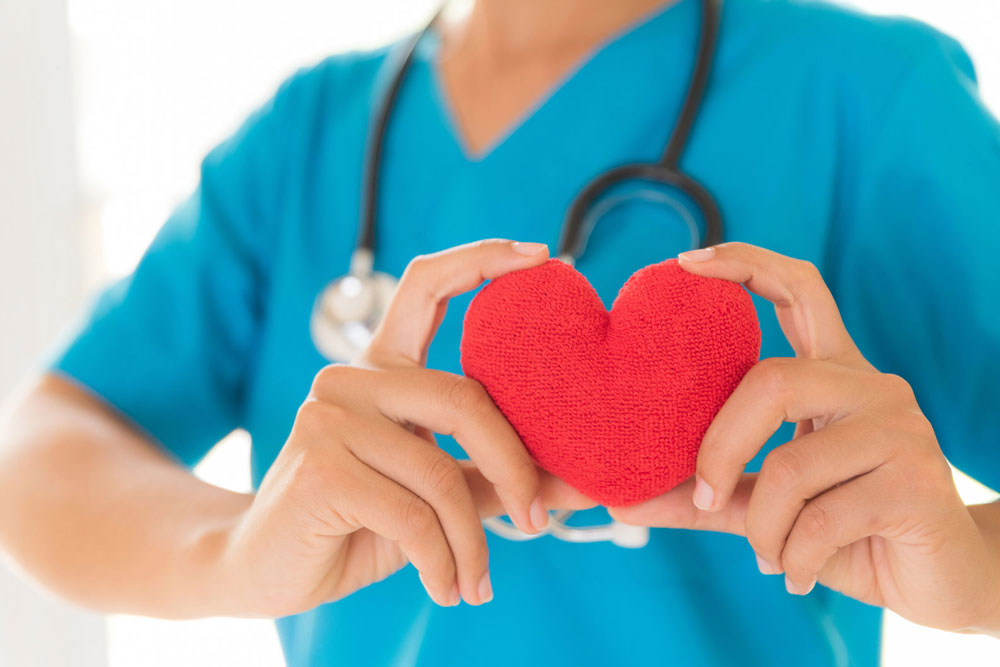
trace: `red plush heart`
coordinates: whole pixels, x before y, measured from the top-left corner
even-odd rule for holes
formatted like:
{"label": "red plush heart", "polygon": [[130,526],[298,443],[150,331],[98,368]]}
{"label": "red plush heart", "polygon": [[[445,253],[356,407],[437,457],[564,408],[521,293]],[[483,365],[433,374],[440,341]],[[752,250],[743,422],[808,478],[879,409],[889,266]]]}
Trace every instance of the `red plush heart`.
{"label": "red plush heart", "polygon": [[460,352],[464,374],[481,382],[540,465],[604,506],[630,505],[663,493],[693,475],[699,444],[711,420],[759,355],[760,329],[750,296],[739,284],[688,274],[673,259],[638,270],[621,289],[609,314],[594,289],[580,273],[562,261],[552,260],[541,266],[508,274],[490,282],[473,300],[465,316]]}

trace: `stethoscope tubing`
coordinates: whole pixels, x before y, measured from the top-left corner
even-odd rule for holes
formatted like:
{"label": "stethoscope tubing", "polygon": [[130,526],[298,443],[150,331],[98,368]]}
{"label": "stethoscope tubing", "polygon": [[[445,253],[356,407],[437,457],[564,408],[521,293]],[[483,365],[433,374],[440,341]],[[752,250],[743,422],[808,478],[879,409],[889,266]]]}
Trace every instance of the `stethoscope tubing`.
{"label": "stethoscope tubing", "polygon": [[653,163],[634,163],[613,168],[599,175],[584,187],[571,204],[562,231],[557,252],[560,257],[569,256],[576,258],[581,255],[586,244],[586,240],[581,232],[586,214],[605,193],[616,184],[640,180],[673,187],[690,196],[702,213],[706,230],[700,240],[698,248],[721,243],[724,235],[721,212],[716,201],[704,186],[690,176],[671,167]]}
{"label": "stethoscope tubing", "polygon": [[[578,258],[586,243],[583,236],[583,220],[587,211],[612,186],[628,180],[644,180],[680,189],[692,198],[702,213],[705,229],[699,247],[720,243],[724,237],[723,219],[718,204],[706,187],[679,169],[678,165],[696,120],[709,80],[721,23],[721,0],[700,0],[702,12],[695,62],[681,108],[659,162],[627,164],[612,168],[591,180],[575,198],[568,209],[560,235],[557,255]],[[386,92],[373,117],[363,167],[363,181],[359,215],[359,231],[355,252],[365,250],[374,256],[377,234],[381,169],[387,133],[393,109],[419,44],[438,22],[443,8],[437,11],[421,31],[409,40],[398,57],[399,63]]]}
{"label": "stethoscope tubing", "polygon": [[[629,181],[642,181],[674,188],[686,194],[702,214],[705,229],[697,245],[701,247],[720,243],[724,236],[722,215],[717,202],[705,186],[679,168],[679,162],[695,122],[707,87],[716,48],[721,16],[721,0],[700,0],[702,11],[696,58],[680,111],[659,162],[625,164],[614,167],[598,175],[584,186],[568,208],[560,234],[557,255],[571,264],[583,254],[589,234],[588,214],[613,186]],[[382,160],[388,128],[393,109],[420,41],[434,28],[441,14],[440,9],[421,31],[408,41],[399,56],[399,63],[386,91],[372,118],[364,161],[358,237],[352,256],[349,276],[359,280],[387,282],[395,279],[374,272]],[[485,519],[483,524],[497,535],[520,541],[551,535],[568,542],[610,541],[622,547],[642,547],[648,540],[649,530],[615,522],[602,526],[575,527],[565,524],[572,511],[551,513],[549,528],[537,535],[528,535],[519,531],[514,525],[500,518]],[[312,329],[339,335],[347,324],[356,325],[357,321],[335,321],[323,323],[314,310]],[[316,304],[323,303],[322,293]],[[344,349],[339,344],[329,348]],[[341,282],[335,280],[328,289]]]}

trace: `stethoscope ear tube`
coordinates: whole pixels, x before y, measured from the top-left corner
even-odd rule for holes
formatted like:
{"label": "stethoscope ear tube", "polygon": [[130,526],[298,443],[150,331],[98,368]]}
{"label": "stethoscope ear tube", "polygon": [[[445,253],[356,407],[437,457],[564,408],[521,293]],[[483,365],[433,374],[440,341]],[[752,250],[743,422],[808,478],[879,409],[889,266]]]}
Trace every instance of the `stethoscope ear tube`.
{"label": "stethoscope ear tube", "polygon": [[[382,159],[391,113],[420,41],[434,26],[442,12],[438,11],[424,29],[404,45],[393,77],[371,120],[363,170],[362,192],[359,207],[359,231],[348,274],[331,282],[317,297],[310,326],[317,349],[331,361],[350,361],[363,349],[386,309],[396,285],[392,276],[374,271],[374,264]],[[723,222],[718,204],[707,189],[680,169],[678,165],[706,89],[719,30],[721,0],[701,0],[702,21],[696,59],[681,110],[661,159],[656,163],[635,163],[614,168],[596,177],[583,188],[568,208],[558,246],[558,257],[571,264],[583,254],[589,232],[584,226],[588,213],[599,199],[614,185],[630,180],[641,180],[673,187],[685,193],[700,210],[704,224],[699,246],[719,244],[723,238]],[[622,547],[642,547],[649,540],[649,529],[614,522],[603,526],[577,527],[565,525],[572,512],[553,512],[546,534],[571,542],[610,541]],[[534,539],[501,518],[484,520],[484,525],[499,535],[517,540]]]}
{"label": "stethoscope ear tube", "polygon": [[615,168],[601,174],[588,183],[572,202],[565,217],[557,250],[558,256],[580,257],[586,244],[583,226],[584,218],[600,197],[617,184],[638,180],[670,186],[683,192],[693,200],[704,218],[705,229],[700,239],[699,248],[721,243],[724,233],[721,212],[716,201],[704,186],[686,174],[672,167],[651,163],[634,163]]}
{"label": "stethoscope ear tube", "polygon": [[419,43],[437,22],[443,10],[443,6],[433,16],[424,28],[407,42],[403,51],[399,57],[399,64],[385,94],[382,98],[371,121],[363,169],[362,195],[359,213],[359,232],[356,250],[366,249],[374,255],[378,214],[382,157],[391,113]]}
{"label": "stethoscope ear tube", "polygon": [[677,167],[698,114],[710,76],[713,62],[717,47],[717,41],[721,23],[721,0],[701,0],[702,16],[696,59],[681,110],[659,164],[668,167]]}
{"label": "stethoscope ear tube", "polygon": [[581,255],[586,245],[584,222],[585,216],[599,198],[615,185],[632,180],[641,180],[677,188],[691,197],[702,213],[705,227],[698,247],[720,244],[724,237],[723,221],[720,209],[715,199],[703,185],[682,171],[678,165],[697,116],[707,86],[716,49],[721,20],[721,0],[702,0],[702,18],[696,60],[680,112],[660,161],[656,163],[632,163],[613,168],[597,176],[586,185],[573,200],[564,219],[557,252],[560,257],[569,256],[576,258]]}

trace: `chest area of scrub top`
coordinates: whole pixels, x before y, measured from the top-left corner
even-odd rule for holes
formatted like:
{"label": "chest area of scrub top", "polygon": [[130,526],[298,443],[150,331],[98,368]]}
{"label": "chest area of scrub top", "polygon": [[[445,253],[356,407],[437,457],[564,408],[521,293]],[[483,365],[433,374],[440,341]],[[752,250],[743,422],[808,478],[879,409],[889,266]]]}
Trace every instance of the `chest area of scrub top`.
{"label": "chest area of scrub top", "polygon": [[[462,242],[498,236],[545,242],[555,251],[567,210],[575,197],[592,178],[620,164],[655,161],[665,146],[688,85],[699,18],[697,2],[683,2],[657,13],[604,43],[551,85],[550,89],[527,107],[480,156],[468,156],[452,107],[434,61],[438,43],[432,33],[420,43],[413,66],[407,75],[387,135],[381,198],[386,224],[379,228],[380,265],[397,275],[414,252],[429,252]],[[595,217],[591,245],[579,264],[608,302],[631,271],[690,247],[691,232],[682,215],[656,203],[656,192],[646,184],[629,183],[603,200],[605,214]]]}
{"label": "chest area of scrub top", "polygon": [[[522,118],[479,160],[464,155],[432,63],[433,43],[422,44],[403,87],[390,122],[383,159],[375,268],[399,276],[412,256],[484,238],[498,237],[545,242],[555,249],[567,207],[582,187],[597,174],[622,163],[656,160],[667,141],[689,79],[699,15],[696,1],[684,0],[595,52]],[[348,101],[355,109],[330,109],[331,127],[317,143],[302,185],[304,204],[288,214],[282,242],[276,252],[267,325],[248,403],[248,426],[254,436],[257,478],[279,451],[315,372],[324,364],[309,338],[308,319],[316,293],[330,279],[345,272],[355,240],[368,104],[377,98],[391,66],[384,62],[368,85],[371,90]],[[727,238],[745,240],[816,261],[820,257],[822,221],[809,221],[809,211],[823,210],[823,181],[816,179],[809,193],[799,183],[809,175],[790,159],[784,178],[746,168],[773,142],[765,133],[745,134],[742,129],[757,122],[737,105],[742,84],[732,91],[724,74],[706,100],[681,165],[709,187],[720,201],[727,226]],[[629,198],[600,217],[578,266],[608,306],[631,272],[689,248],[691,234],[681,218],[649,198]],[[457,373],[462,317],[471,295],[454,298],[429,352],[428,365]],[[786,354],[782,338],[765,334],[765,353]],[[723,40],[716,62],[724,73],[726,56]],[[821,151],[812,151],[813,165],[822,165]],[[777,345],[768,352],[768,337]]]}

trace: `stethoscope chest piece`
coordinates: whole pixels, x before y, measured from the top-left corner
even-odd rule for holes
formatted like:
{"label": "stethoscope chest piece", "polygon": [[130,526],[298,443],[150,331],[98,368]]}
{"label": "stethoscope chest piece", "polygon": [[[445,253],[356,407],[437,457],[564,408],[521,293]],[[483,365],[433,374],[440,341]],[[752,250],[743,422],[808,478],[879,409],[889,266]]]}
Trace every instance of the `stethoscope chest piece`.
{"label": "stethoscope chest piece", "polygon": [[392,275],[371,270],[371,255],[362,250],[356,250],[351,262],[351,269],[349,273],[330,282],[319,294],[313,307],[310,325],[311,337],[318,351],[329,360],[346,363],[353,361],[368,345],[375,330],[385,314],[398,283]]}
{"label": "stethoscope chest piece", "polygon": [[[315,300],[310,322],[310,331],[316,349],[329,361],[347,363],[356,360],[369,344],[389,305],[398,284],[394,277],[373,270],[379,190],[379,179],[384,141],[392,108],[419,41],[435,25],[436,15],[425,28],[407,43],[389,87],[373,117],[372,131],[366,154],[358,242],[352,255],[349,273],[328,283]],[[567,212],[558,249],[558,256],[570,264],[583,253],[592,226],[604,211],[625,199],[607,194],[613,187],[631,180],[677,189],[685,194],[700,211],[705,224],[704,234],[699,234],[697,223],[681,200],[668,196],[655,196],[655,191],[648,188],[642,191],[643,198],[665,204],[679,212],[690,230],[692,247],[713,245],[723,241],[722,213],[708,189],[680,169],[679,161],[693,125],[707,84],[720,24],[720,0],[701,0],[702,18],[695,61],[682,106],[666,147],[658,162],[622,164],[598,175],[573,200]],[[511,523],[499,517],[486,519],[483,524],[494,533],[512,540],[526,540],[548,535],[570,542],[610,542],[622,547],[641,548],[649,541],[649,529],[613,522],[604,525],[579,527],[567,525],[571,512],[553,512],[547,530],[530,535],[521,532]]]}

